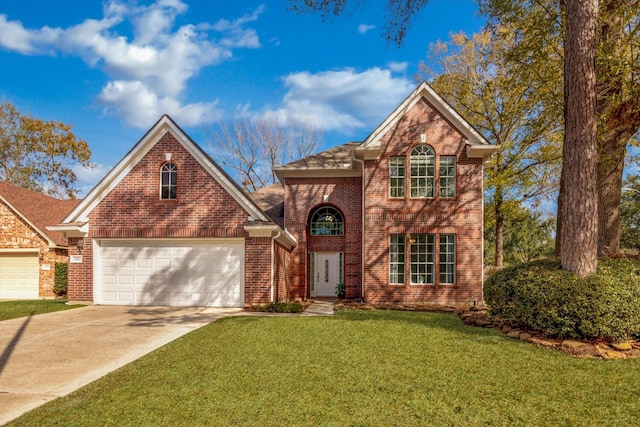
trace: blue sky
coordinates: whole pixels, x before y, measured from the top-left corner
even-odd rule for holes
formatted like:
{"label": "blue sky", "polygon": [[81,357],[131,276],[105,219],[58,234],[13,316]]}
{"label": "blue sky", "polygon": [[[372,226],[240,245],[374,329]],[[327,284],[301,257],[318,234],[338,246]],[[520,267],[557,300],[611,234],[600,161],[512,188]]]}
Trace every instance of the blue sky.
{"label": "blue sky", "polygon": [[382,35],[385,21],[384,0],[375,0],[325,23],[318,15],[298,15],[288,10],[288,1],[159,0],[155,1],[95,0],[18,1],[0,0],[0,102],[12,101],[23,114],[72,124],[74,133],[89,143],[97,168],[92,171],[78,169],[79,186],[84,194],[132,147],[164,112],[170,115],[201,146],[208,150],[204,128],[240,115],[254,117],[274,117],[311,123],[324,131],[323,149],[353,140],[363,140],[415,87],[419,61],[424,60],[430,43],[448,39],[450,32],[478,32],[484,23],[473,0],[434,0],[416,17],[402,47],[388,46]]}

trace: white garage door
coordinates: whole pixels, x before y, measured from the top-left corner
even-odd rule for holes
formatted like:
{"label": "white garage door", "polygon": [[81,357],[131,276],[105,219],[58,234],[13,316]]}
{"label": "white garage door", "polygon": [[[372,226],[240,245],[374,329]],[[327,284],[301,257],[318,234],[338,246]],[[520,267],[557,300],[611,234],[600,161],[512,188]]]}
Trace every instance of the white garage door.
{"label": "white garage door", "polygon": [[152,305],[241,307],[244,303],[244,245],[241,239],[209,241],[178,241],[166,240],[137,242],[115,241],[100,241],[96,259],[95,282],[95,300],[96,304],[115,305]]}
{"label": "white garage door", "polygon": [[0,253],[0,299],[38,299],[39,295],[39,258],[37,252],[27,252],[25,253]]}

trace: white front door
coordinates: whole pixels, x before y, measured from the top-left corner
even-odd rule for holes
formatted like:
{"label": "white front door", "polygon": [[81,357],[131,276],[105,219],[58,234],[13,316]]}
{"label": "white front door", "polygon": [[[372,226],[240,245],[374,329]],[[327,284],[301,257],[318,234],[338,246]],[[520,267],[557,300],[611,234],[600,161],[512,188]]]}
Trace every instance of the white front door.
{"label": "white front door", "polygon": [[312,253],[313,262],[312,275],[312,281],[311,296],[326,297],[333,297],[337,296],[336,289],[336,285],[342,281],[342,260],[341,253]]}

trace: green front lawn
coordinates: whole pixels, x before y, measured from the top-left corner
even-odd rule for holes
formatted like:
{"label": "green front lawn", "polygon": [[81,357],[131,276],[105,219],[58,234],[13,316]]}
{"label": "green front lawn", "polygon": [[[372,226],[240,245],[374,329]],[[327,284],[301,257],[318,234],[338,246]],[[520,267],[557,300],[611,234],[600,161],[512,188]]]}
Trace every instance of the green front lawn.
{"label": "green front lawn", "polygon": [[232,317],[223,319],[191,333],[68,396],[50,403],[22,417],[11,425],[75,425],[196,426],[239,425],[262,426],[299,425],[396,425],[400,426],[435,425],[477,426],[492,425],[640,425],[640,360],[607,361],[596,359],[577,359],[562,353],[506,338],[494,330],[466,327],[452,314],[388,311],[344,311],[330,317]]}
{"label": "green front lawn", "polygon": [[81,307],[84,305],[66,305],[66,299],[51,299],[49,300],[24,300],[6,301],[0,302],[0,321],[51,312],[66,310]]}

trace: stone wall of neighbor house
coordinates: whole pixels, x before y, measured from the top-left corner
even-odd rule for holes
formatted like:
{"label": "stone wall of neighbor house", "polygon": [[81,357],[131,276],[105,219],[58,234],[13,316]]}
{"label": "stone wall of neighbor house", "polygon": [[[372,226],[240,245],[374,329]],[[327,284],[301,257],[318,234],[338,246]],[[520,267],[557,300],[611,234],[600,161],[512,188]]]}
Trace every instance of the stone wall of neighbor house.
{"label": "stone wall of neighbor house", "polygon": [[[309,289],[309,261],[311,252],[344,252],[344,278],[347,298],[360,298],[362,291],[361,263],[362,257],[361,247],[362,231],[362,181],[360,177],[329,177],[327,178],[286,178],[285,187],[285,218],[287,230],[292,233],[298,242],[298,246],[292,251],[292,263],[290,299],[305,299],[310,296]],[[311,214],[319,207],[325,205],[335,207],[344,215],[344,236],[310,236],[308,232],[308,222]]]}
{"label": "stone wall of neighbor house", "polygon": [[68,262],[67,250],[59,248],[50,248],[48,242],[28,224],[17,215],[4,203],[0,201],[0,249],[32,249],[39,253],[39,298],[52,298],[56,296],[53,291],[55,274],[55,263]]}
{"label": "stone wall of neighbor house", "polygon": [[[483,232],[482,179],[482,159],[469,159],[466,155],[465,138],[423,99],[406,113],[400,121],[383,136],[381,143],[382,150],[379,159],[365,163],[365,300],[371,302],[440,303],[446,304],[482,301]],[[412,199],[409,194],[409,159],[412,148],[421,143],[420,134],[426,134],[426,143],[435,149],[435,197],[426,199]],[[427,233],[435,235],[435,285],[410,285],[410,233]],[[406,280],[404,285],[389,284],[389,255],[390,235],[395,233],[406,234]],[[439,238],[440,234],[456,234],[456,280],[454,285],[439,283]],[[455,155],[457,162],[456,198],[439,198],[439,160],[441,155]],[[406,193],[404,198],[390,198],[389,183],[389,161],[391,156],[406,156]]]}
{"label": "stone wall of neighbor house", "polygon": [[[98,205],[89,216],[89,233],[84,239],[83,264],[70,264],[70,281],[69,298],[85,301],[93,301],[92,245],[94,239],[120,238],[230,238],[245,237],[244,226],[249,216],[234,199],[192,156],[168,131],[160,140]],[[160,168],[166,161],[166,153],[171,153],[171,162],[177,166],[178,191],[176,200],[160,200]],[[245,253],[245,270],[253,265],[252,258]],[[246,239],[245,250],[251,252],[256,244]],[[71,239],[71,254],[79,254],[75,240]],[[262,286],[262,283],[250,285]]]}

